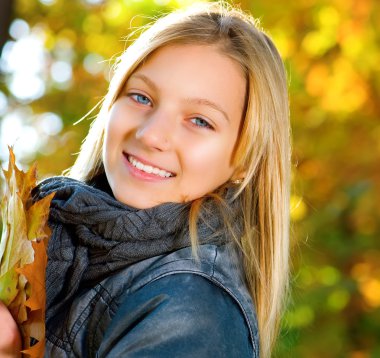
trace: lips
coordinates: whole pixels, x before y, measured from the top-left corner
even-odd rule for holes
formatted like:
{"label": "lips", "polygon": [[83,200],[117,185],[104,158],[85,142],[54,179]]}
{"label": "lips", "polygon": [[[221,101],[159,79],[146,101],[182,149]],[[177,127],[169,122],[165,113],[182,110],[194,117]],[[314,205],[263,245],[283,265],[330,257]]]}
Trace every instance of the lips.
{"label": "lips", "polygon": [[150,163],[140,158],[130,154],[123,152],[124,157],[125,157],[132,166],[136,168],[140,171],[149,174],[147,175],[152,175],[163,178],[167,178],[174,177],[175,173],[171,172],[152,163]]}

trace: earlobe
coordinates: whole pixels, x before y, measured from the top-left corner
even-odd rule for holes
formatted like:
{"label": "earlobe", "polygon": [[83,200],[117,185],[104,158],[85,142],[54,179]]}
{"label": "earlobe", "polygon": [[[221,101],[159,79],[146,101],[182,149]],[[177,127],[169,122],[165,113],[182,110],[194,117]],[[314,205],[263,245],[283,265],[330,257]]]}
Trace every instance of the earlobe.
{"label": "earlobe", "polygon": [[241,179],[237,179],[233,180],[232,178],[231,182],[236,185],[238,185],[242,183],[244,179],[245,178],[239,178]]}
{"label": "earlobe", "polygon": [[244,180],[246,176],[247,173],[245,169],[237,169],[231,178],[231,182],[234,184],[241,184]]}

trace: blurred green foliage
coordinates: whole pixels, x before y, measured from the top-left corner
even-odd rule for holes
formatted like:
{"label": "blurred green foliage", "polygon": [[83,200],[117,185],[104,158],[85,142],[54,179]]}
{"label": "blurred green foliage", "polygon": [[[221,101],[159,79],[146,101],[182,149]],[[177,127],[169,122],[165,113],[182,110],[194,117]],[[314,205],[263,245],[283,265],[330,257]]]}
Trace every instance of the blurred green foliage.
{"label": "blurred green foliage", "polygon": [[[331,357],[370,358],[380,357],[380,189],[380,95],[380,53],[378,49],[380,33],[380,3],[373,0],[318,0],[280,1],[239,1],[240,6],[261,20],[263,26],[271,35],[282,53],[289,76],[293,133],[292,232],[292,293],[275,356],[304,358]],[[41,37],[49,59],[46,65],[48,70],[56,60],[66,56],[72,67],[72,78],[64,85],[54,82],[48,72],[45,76],[46,90],[45,95],[31,102],[19,101],[10,92],[6,80],[0,84],[0,90],[8,96],[8,111],[27,106],[30,113],[54,112],[62,118],[64,126],[61,133],[51,137],[44,147],[25,160],[25,165],[37,158],[41,177],[58,173],[71,164],[91,121],[86,119],[76,126],[72,125],[96,104],[106,91],[110,68],[114,56],[121,53],[128,43],[124,40],[131,27],[135,29],[163,13],[193,2],[189,0],[160,0],[56,1],[14,0],[14,19],[23,19],[30,25],[30,31]],[[85,69],[84,62],[105,60],[100,67],[90,62],[90,72]]]}

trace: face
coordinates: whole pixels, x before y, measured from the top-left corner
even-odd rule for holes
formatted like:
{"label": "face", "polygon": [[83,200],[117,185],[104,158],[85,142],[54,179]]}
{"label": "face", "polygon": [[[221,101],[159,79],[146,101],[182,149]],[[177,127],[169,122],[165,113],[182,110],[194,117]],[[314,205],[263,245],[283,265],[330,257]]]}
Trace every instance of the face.
{"label": "face", "polygon": [[216,47],[203,45],[170,45],[157,50],[129,78],[123,91],[110,110],[106,125],[103,158],[106,175],[114,195],[118,200],[133,207],[143,209],[167,202],[187,202],[203,196],[220,186],[235,176],[235,169],[232,163],[232,157],[243,115],[246,83],[243,72],[234,61],[219,51]]}

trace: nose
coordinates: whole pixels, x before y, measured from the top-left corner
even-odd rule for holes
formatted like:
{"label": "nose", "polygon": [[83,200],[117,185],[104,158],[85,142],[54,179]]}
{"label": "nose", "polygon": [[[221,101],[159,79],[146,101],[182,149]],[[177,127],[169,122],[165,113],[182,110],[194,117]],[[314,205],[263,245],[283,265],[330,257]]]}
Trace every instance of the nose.
{"label": "nose", "polygon": [[169,116],[162,112],[157,111],[143,121],[138,128],[135,135],[138,140],[150,149],[160,151],[166,151],[170,149],[172,144],[172,129],[168,117]]}

